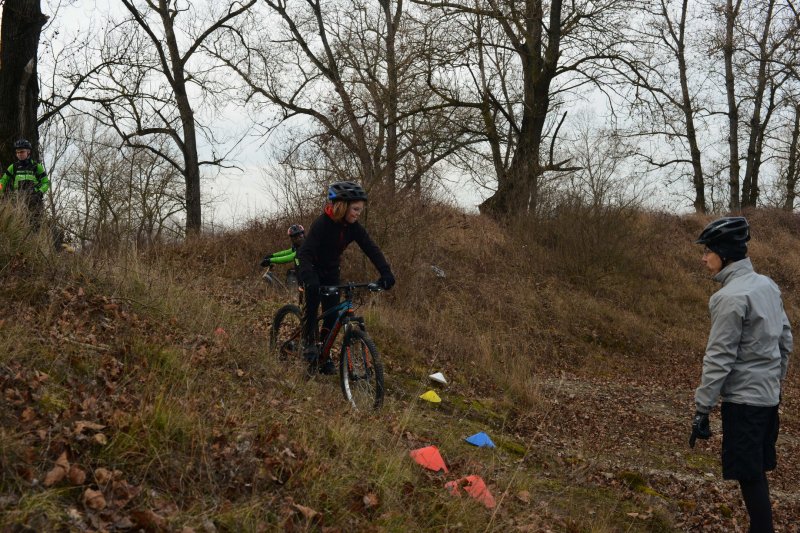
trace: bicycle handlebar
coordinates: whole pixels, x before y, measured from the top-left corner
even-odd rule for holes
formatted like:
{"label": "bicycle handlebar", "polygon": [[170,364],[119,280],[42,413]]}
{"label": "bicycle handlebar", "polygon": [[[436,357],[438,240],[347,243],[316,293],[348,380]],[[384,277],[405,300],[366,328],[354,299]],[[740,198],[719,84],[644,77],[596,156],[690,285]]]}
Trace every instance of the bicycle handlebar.
{"label": "bicycle handlebar", "polygon": [[342,290],[352,291],[353,289],[364,288],[368,289],[371,292],[380,292],[384,290],[375,282],[350,282],[345,284],[335,285],[330,285],[320,286],[320,294],[325,295],[333,295],[337,294]]}

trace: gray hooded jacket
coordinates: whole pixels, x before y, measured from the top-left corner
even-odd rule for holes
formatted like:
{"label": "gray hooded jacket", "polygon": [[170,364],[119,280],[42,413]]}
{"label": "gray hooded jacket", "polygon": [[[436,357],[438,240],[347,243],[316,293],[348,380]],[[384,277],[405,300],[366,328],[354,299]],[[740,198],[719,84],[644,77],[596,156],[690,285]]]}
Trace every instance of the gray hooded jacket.
{"label": "gray hooded jacket", "polygon": [[779,288],[769,277],[755,273],[749,257],[729,264],[713,278],[724,286],[710,297],[711,329],[704,358],[701,385],[696,389],[695,400],[698,411],[708,413],[719,399],[728,402],[758,406],[776,406],[779,402],[781,386],[787,372],[788,361],[793,345],[791,327],[784,310]]}

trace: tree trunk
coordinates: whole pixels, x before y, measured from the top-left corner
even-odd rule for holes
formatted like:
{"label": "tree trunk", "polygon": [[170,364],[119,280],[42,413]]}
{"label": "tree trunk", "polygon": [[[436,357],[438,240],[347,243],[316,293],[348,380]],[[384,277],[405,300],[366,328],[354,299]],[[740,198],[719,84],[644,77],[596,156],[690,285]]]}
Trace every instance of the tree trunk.
{"label": "tree trunk", "polygon": [[767,83],[767,65],[770,61],[767,50],[774,4],[774,0],[770,0],[768,6],[761,39],[759,43],[759,60],[757,82],[753,105],[753,113],[750,120],[750,127],[746,166],[742,189],[742,207],[755,207],[759,196],[758,181],[758,174],[760,166],[760,151],[763,144],[762,138],[768,118],[762,125],[761,114]]}
{"label": "tree trunk", "polygon": [[691,96],[690,97],[685,54],[685,34],[688,0],[683,0],[677,47],[677,56],[682,97],[682,108],[686,123],[686,134],[690,149],[690,154],[693,172],[693,184],[695,191],[694,209],[698,213],[706,213],[705,184],[701,161],[701,156],[695,128]]}
{"label": "tree trunk", "polygon": [[380,0],[386,22],[386,34],[385,38],[386,50],[387,85],[386,97],[387,111],[387,132],[386,155],[385,180],[388,190],[393,194],[397,189],[397,169],[398,147],[397,131],[398,109],[398,87],[396,53],[395,47],[396,41],[397,24],[402,12],[402,0],[397,0],[397,6],[394,14],[391,9],[391,0]]}
{"label": "tree trunk", "polygon": [[202,228],[202,220],[199,159],[197,149],[197,140],[195,119],[187,92],[185,71],[173,24],[174,19],[170,15],[166,0],[160,0],[159,11],[165,32],[165,38],[170,58],[171,77],[170,81],[181,119],[181,124],[183,131],[183,142],[181,148],[184,161],[186,192],[186,235],[201,233]]}
{"label": "tree trunk", "polygon": [[794,104],[794,122],[791,137],[787,167],[786,186],[786,196],[784,205],[784,209],[790,212],[794,210],[794,203],[796,192],[796,186],[800,171],[800,162],[798,160],[800,149],[800,103]]}
{"label": "tree trunk", "polygon": [[733,69],[733,56],[734,48],[733,41],[734,23],[739,11],[741,0],[737,0],[736,7],[731,0],[727,0],[725,12],[726,26],[723,50],[725,69],[725,80],[728,108],[729,136],[729,178],[730,198],[729,207],[731,211],[737,211],[741,208],[739,176],[740,170],[739,161],[738,128],[739,117],[735,94],[735,81]]}
{"label": "tree trunk", "polygon": [[492,215],[521,215],[536,211],[543,168],[541,161],[541,151],[544,127],[550,104],[549,88],[556,73],[557,64],[560,54],[562,0],[552,0],[550,7],[550,15],[547,28],[547,40],[545,48],[542,37],[543,21],[543,3],[539,0],[527,2],[525,39],[517,49],[522,63],[524,100],[523,115],[515,152],[508,171],[498,176],[498,190],[478,207],[480,211]]}
{"label": "tree trunk", "polygon": [[48,18],[41,12],[40,0],[6,0],[3,7],[0,42],[0,162],[4,167],[15,160],[13,144],[16,139],[27,138],[33,145],[33,156],[38,159],[38,146],[37,111],[39,100],[37,64],[37,54],[41,31]]}

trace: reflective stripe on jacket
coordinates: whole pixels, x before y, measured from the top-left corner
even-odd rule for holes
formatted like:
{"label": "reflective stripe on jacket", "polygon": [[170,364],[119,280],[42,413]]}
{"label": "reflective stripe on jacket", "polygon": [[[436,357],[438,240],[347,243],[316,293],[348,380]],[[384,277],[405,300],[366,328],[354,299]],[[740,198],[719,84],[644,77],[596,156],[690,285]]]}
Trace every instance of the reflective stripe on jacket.
{"label": "reflective stripe on jacket", "polygon": [[696,389],[695,400],[698,411],[709,412],[720,398],[721,401],[758,406],[774,406],[779,403],[781,384],[786,375],[789,357],[793,346],[791,327],[785,312],[779,288],[769,277],[755,273],[749,257],[729,264],[713,278],[724,286],[709,299],[711,328],[704,358],[701,385]]}

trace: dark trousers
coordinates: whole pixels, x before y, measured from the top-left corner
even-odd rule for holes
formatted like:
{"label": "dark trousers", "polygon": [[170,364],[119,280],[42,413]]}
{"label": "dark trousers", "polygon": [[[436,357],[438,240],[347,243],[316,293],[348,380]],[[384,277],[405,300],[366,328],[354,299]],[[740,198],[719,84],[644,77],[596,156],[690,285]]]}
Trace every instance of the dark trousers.
{"label": "dark trousers", "polygon": [[[318,332],[316,326],[320,304],[322,305],[323,313],[336,306],[339,302],[339,294],[322,296],[316,291],[306,289],[304,296],[305,298],[305,304],[303,316],[303,332],[304,340],[307,346],[312,346],[317,342],[318,336]],[[336,314],[332,313],[323,319],[322,327],[323,331],[329,331],[334,325],[336,318]],[[334,277],[326,277],[320,276],[320,285],[337,285],[339,282],[338,276]]]}
{"label": "dark trousers", "polygon": [[740,487],[744,502],[747,509],[750,521],[748,533],[774,533],[773,521],[768,482],[764,472],[758,478],[749,480],[739,480]]}
{"label": "dark trousers", "polygon": [[768,482],[765,472],[773,470],[777,467],[776,444],[780,426],[778,406],[766,407],[722,402],[721,409],[723,434],[722,449],[723,479],[738,479],[750,522],[749,533],[772,533],[774,529]]}
{"label": "dark trousers", "polygon": [[44,213],[44,202],[42,193],[32,192],[28,192],[26,196],[26,201],[30,215],[32,227],[37,230],[40,228]]}

